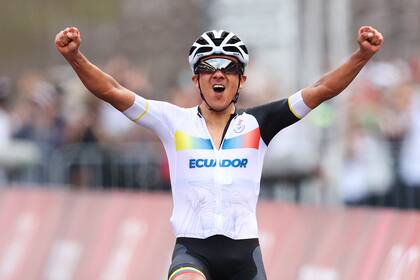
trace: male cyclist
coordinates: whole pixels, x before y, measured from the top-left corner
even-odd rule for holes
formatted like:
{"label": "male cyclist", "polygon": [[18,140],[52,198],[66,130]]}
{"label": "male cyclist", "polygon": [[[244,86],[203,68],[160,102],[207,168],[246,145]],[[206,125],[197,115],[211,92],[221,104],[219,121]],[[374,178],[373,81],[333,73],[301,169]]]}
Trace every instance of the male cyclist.
{"label": "male cyclist", "polygon": [[258,238],[256,215],[256,205],[259,192],[261,172],[264,155],[271,139],[282,129],[296,122],[324,101],[337,95],[346,88],[372,56],[381,48],[383,41],[381,33],[369,26],[359,28],[358,37],[359,47],[344,64],[323,76],[318,82],[299,91],[288,98],[245,110],[237,109],[235,105],[246,79],[245,70],[249,58],[246,46],[235,34],[225,31],[211,31],[203,33],[194,43],[190,50],[189,61],[193,73],[192,80],[202,99],[201,105],[191,108],[183,108],[161,101],[148,100],[123,87],[110,76],[88,61],[79,49],[81,39],[78,29],[74,27],[67,28],[57,34],[55,41],[56,47],[73,68],[86,87],[99,98],[109,103],[136,123],[151,128],[161,139],[168,157],[173,197],[173,210],[171,221],[177,239],[168,276],[169,280],[237,280],[266,279]]}

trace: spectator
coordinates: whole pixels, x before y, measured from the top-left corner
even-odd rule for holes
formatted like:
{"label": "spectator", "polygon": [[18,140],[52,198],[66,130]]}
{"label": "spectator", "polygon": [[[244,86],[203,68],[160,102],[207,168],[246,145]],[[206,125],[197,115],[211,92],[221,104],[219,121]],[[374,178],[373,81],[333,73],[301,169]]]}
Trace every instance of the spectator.
{"label": "spectator", "polygon": [[405,197],[407,200],[407,207],[412,208],[420,209],[420,145],[419,147],[420,139],[420,89],[418,86],[413,89],[413,97],[408,111],[409,115],[407,134],[402,143],[401,152],[401,164],[400,164],[402,179],[406,186],[406,192]]}

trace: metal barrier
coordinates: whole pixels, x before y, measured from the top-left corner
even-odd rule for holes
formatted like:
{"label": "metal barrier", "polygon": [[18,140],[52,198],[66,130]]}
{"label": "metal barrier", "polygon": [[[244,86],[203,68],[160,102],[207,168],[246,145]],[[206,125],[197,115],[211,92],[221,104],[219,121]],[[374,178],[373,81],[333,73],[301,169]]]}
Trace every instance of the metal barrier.
{"label": "metal barrier", "polygon": [[107,145],[85,144],[73,144],[54,149],[39,147],[41,155],[37,161],[33,161],[27,164],[12,167],[8,168],[9,181],[15,184],[38,184],[55,186],[62,185],[66,185],[77,188],[114,188],[156,190],[161,190],[167,188],[168,183],[162,175],[162,169],[164,168],[165,158],[161,144],[157,142],[143,142],[141,143],[128,143]]}
{"label": "metal barrier", "polygon": [[[4,149],[0,151],[0,164],[7,169],[8,181],[4,183],[37,185],[68,186],[72,188],[144,190],[170,190],[170,183],[165,153],[160,142],[141,142],[139,143],[124,143],[100,145],[96,144],[72,144],[53,149],[49,146],[19,145],[6,153]],[[352,176],[340,174],[340,168],[345,171],[346,165],[342,163],[341,167],[333,166],[334,169],[320,165],[321,158],[307,168],[302,168],[302,162],[308,162],[308,153],[293,158],[302,158],[293,164],[288,156],[275,159],[267,157],[261,182],[261,197],[285,201],[292,201],[309,204],[328,205],[346,204],[352,206],[368,206],[391,207],[411,209],[420,209],[420,188],[409,187],[398,177],[391,161],[382,161],[380,172],[374,168],[369,169],[368,175],[376,172],[375,179],[389,176],[389,180],[376,180],[376,189],[371,186],[369,180],[365,180],[366,196],[356,201],[347,201],[339,195],[341,185]],[[335,176],[335,180],[327,182],[324,178],[326,169]],[[381,162],[381,158],[371,157],[370,162]],[[26,156],[13,157],[23,152]]]}

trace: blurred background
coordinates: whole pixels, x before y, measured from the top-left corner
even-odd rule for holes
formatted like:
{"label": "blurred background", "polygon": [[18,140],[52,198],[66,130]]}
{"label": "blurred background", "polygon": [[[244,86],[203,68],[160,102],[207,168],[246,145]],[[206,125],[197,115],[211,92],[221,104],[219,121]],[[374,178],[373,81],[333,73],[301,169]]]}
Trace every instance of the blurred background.
{"label": "blurred background", "polygon": [[237,106],[246,108],[288,96],[319,79],[321,75],[345,61],[357,47],[357,29],[364,24],[374,26],[385,35],[385,45],[345,92],[315,109],[305,119],[281,132],[270,145],[264,166],[261,188],[261,239],[268,272],[272,279],[419,279],[420,275],[420,216],[417,212],[420,208],[420,31],[420,0],[212,0],[121,0],[85,1],[19,0],[8,2],[0,0],[0,229],[0,279],[138,279],[139,271],[150,272],[149,265],[160,265],[159,275],[148,276],[140,279],[163,279],[169,264],[173,240],[168,221],[171,207],[168,167],[162,145],[150,131],[135,125],[110,106],[92,97],[56,50],[54,40],[56,33],[68,26],[78,26],[82,35],[82,51],[95,64],[117,79],[121,84],[147,98],[168,101],[183,107],[195,106],[201,101],[192,86],[187,54],[192,43],[204,30],[225,29],[235,32],[249,47],[251,60],[247,71],[248,79]]}
{"label": "blurred background", "polygon": [[419,95],[420,71],[420,2],[415,0],[389,1],[307,0],[265,0],[257,5],[252,1],[157,0],[153,1],[116,0],[59,2],[46,0],[29,1],[19,0],[2,5],[0,21],[0,128],[0,185],[4,187],[16,186],[85,189],[169,190],[166,157],[157,138],[148,131],[133,124],[106,104],[93,98],[82,85],[75,74],[55,49],[54,38],[56,33],[67,26],[77,26],[82,32],[82,50],[86,56],[125,86],[148,98],[164,100],[183,106],[194,106],[200,101],[191,84],[191,75],[187,61],[187,52],[192,42],[205,30],[226,29],[236,32],[249,47],[251,56],[248,82],[241,95],[239,107],[255,106],[270,100],[286,97],[303,87],[315,82],[322,74],[343,62],[356,48],[357,29],[362,25],[373,25],[385,35],[385,46],[343,94],[317,108],[303,121],[279,134],[271,145],[265,164],[261,195],[266,198],[324,205],[365,205],[420,209],[420,125],[416,118],[420,113]]}

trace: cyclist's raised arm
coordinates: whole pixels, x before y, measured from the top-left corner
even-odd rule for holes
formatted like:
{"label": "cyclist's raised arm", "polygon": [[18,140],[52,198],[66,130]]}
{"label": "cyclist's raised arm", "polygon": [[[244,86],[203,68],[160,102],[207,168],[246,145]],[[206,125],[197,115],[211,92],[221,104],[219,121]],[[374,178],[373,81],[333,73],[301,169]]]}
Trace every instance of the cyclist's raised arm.
{"label": "cyclist's raised arm", "polygon": [[317,82],[312,86],[303,89],[302,94],[305,104],[312,109],[316,107],[324,101],[337,95],[345,89],[357,75],[360,71],[373,56],[375,53],[379,51],[383,44],[383,37],[381,33],[372,27],[368,26],[364,26],[359,29],[358,38],[359,49],[351,55],[347,61],[336,69],[326,74]]}
{"label": "cyclist's raised arm", "polygon": [[117,109],[123,111],[130,107],[134,102],[135,98],[135,94],[122,86],[112,77],[104,72],[92,63],[81,53],[80,48],[81,38],[79,30],[75,27],[68,27],[58,33],[55,38],[55,44],[57,49],[64,57],[73,68],[87,89],[99,98],[109,103]]}

